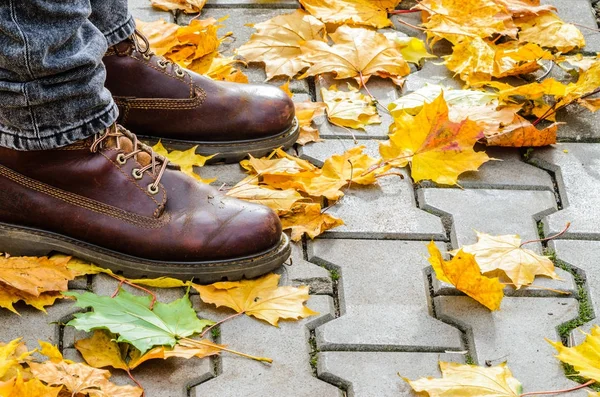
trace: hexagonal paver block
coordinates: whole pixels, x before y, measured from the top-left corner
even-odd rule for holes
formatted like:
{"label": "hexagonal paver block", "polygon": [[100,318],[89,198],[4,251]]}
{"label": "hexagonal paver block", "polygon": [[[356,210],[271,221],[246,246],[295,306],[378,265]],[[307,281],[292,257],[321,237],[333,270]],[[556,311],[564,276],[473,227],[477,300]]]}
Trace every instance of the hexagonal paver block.
{"label": "hexagonal paver block", "polygon": [[597,220],[600,215],[600,176],[600,144],[569,143],[541,149],[534,150],[532,157],[532,163],[555,173],[557,185],[564,210],[547,216],[544,221],[546,234],[555,234],[563,229],[568,221],[572,224],[563,237],[570,238],[593,239],[600,239],[600,224]]}
{"label": "hexagonal paver block", "polygon": [[329,240],[321,239],[311,243],[309,247],[309,260],[336,269],[341,276],[339,288],[341,317],[329,322],[318,328],[316,333],[318,346],[320,350],[369,350],[376,349],[388,351],[431,351],[462,350],[461,334],[458,330],[432,317],[429,307],[427,281],[423,270],[426,266],[423,258],[427,251],[424,242],[361,240]]}

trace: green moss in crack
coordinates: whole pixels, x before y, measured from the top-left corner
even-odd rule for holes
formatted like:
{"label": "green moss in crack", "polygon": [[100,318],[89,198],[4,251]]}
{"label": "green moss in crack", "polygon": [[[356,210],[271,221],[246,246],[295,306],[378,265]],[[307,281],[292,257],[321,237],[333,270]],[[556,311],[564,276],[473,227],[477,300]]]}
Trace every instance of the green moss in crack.
{"label": "green moss in crack", "polygon": [[465,363],[469,365],[476,365],[476,364],[473,358],[470,353],[466,353],[468,354],[465,354]]}
{"label": "green moss in crack", "polygon": [[538,235],[540,239],[544,239],[546,237],[545,234],[544,228],[544,224],[542,221],[538,221],[537,224],[537,229]]}
{"label": "green moss in crack", "polygon": [[316,339],[314,332],[311,332],[311,335],[309,339],[310,351],[310,365],[314,375],[317,376],[318,356],[319,350],[317,346]]}
{"label": "green moss in crack", "polygon": [[578,301],[579,305],[578,316],[577,318],[560,325],[558,329],[559,334],[564,343],[565,342],[573,330],[589,322],[594,319],[594,312],[589,297],[588,293],[585,287],[585,279],[564,262],[556,259],[556,256],[553,252],[553,261],[557,267],[562,269],[572,274],[577,288],[577,293],[575,297]]}
{"label": "green moss in crack", "polygon": [[338,270],[336,269],[330,269],[330,274],[332,281],[338,281],[340,279],[340,275]]}
{"label": "green moss in crack", "polygon": [[211,329],[211,334],[213,338],[215,340],[221,336],[221,332],[219,327],[214,327],[216,328]]}
{"label": "green moss in crack", "polygon": [[523,157],[525,160],[529,160],[534,151],[534,149],[530,147],[526,151],[523,155]]}

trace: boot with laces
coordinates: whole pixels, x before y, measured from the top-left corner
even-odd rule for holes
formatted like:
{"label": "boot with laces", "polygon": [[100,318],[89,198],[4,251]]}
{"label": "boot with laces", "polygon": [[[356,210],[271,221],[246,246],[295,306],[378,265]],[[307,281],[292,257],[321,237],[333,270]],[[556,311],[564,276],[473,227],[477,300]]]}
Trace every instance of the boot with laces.
{"label": "boot with laces", "polygon": [[276,214],[268,208],[225,196],[214,188],[196,182],[138,140],[136,136],[121,126],[115,125],[92,138],[56,150],[21,152],[0,147],[0,252],[16,255],[42,256],[54,251],[69,254],[122,273],[128,277],[151,277],[166,276],[189,280],[193,278],[202,283],[255,277],[274,270],[288,259],[290,252],[289,241]]}
{"label": "boot with laces", "polygon": [[276,147],[287,148],[295,142],[299,134],[299,128],[292,100],[279,88],[263,84],[243,84],[215,81],[180,67],[167,60],[152,53],[147,39],[138,32],[133,36],[111,47],[103,59],[107,72],[106,86],[111,92],[120,110],[119,123],[137,133],[141,138],[153,142],[159,139],[168,147],[176,149],[185,149],[198,144],[197,154],[216,156],[211,161],[236,162],[251,154],[256,157],[264,156]]}

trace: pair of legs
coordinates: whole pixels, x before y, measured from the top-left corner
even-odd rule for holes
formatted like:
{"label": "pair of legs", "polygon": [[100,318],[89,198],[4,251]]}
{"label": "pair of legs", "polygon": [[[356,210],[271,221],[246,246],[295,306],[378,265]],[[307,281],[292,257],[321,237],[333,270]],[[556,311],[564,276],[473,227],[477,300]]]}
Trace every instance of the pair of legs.
{"label": "pair of legs", "polygon": [[233,199],[180,173],[168,160],[156,154],[119,123],[151,140],[160,140],[175,147],[196,144],[201,154],[220,153],[216,158],[232,162],[248,154],[261,155],[276,147],[292,145],[298,133],[291,100],[279,89],[269,86],[216,82],[179,67],[151,52],[144,38],[135,32],[135,25],[127,10],[126,0],[30,0],[26,1],[8,0],[0,5],[0,187],[0,251],[16,255],[44,255],[54,251],[75,255],[136,277],[166,275],[188,279],[195,277],[204,282],[256,276],[276,268],[289,257],[290,247],[277,216],[267,208]]}

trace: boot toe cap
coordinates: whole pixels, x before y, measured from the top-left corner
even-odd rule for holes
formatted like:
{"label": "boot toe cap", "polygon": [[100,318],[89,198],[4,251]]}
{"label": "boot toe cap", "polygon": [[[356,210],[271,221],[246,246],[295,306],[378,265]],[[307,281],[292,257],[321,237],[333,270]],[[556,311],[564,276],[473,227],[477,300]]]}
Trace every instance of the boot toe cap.
{"label": "boot toe cap", "polygon": [[295,117],[295,107],[291,98],[282,90],[276,87],[269,85],[258,85],[254,87],[256,102],[254,108],[257,112],[255,120],[252,124],[257,130],[256,132],[263,135],[272,135],[284,132],[292,127]]}

